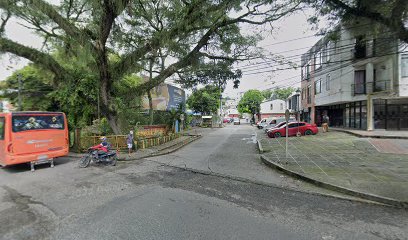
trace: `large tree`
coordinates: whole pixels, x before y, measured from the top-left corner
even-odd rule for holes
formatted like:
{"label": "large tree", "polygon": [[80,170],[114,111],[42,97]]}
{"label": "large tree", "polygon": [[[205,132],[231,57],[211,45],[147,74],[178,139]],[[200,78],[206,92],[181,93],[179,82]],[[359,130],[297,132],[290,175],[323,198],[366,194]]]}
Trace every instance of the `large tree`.
{"label": "large tree", "polygon": [[264,99],[263,95],[262,95],[261,91],[252,89],[245,92],[238,105],[238,111],[241,113],[251,113],[253,122],[255,122],[255,114],[259,113],[260,111],[260,105]]}
{"label": "large tree", "polygon": [[398,38],[408,44],[408,0],[328,0],[304,0],[314,6],[319,13],[325,16],[329,16],[329,20],[348,20],[361,18],[365,18],[386,26],[393,32],[395,32]]}
{"label": "large tree", "polygon": [[[85,55],[84,62],[89,75],[97,75],[97,80],[94,88],[99,89],[101,112],[106,116],[113,131],[118,134],[121,130],[118,121],[118,110],[113,103],[118,96],[111,86],[127,75],[145,68],[148,61],[159,50],[171,60],[153,77],[138,86],[134,94],[142,95],[182,69],[204,61],[204,59],[219,60],[234,60],[249,54],[249,47],[255,43],[252,38],[246,38],[239,29],[242,24],[260,25],[273,22],[301,7],[300,1],[296,0],[285,1],[271,0],[222,0],[218,1],[202,0],[176,0],[172,1],[150,0],[61,0],[60,5],[53,5],[44,0],[0,0],[1,17],[0,30],[0,51],[10,53],[27,59],[49,70],[55,75],[54,80],[61,82],[69,82],[75,86],[77,70],[69,67],[69,62],[64,65],[64,60],[58,60],[52,54],[57,47],[64,48],[66,55]],[[44,46],[40,49],[32,48],[7,37],[7,23],[8,19],[15,19],[28,28],[27,32],[33,31],[43,38]],[[82,97],[92,103],[96,104],[95,99],[90,97],[85,93]],[[230,41],[235,38],[241,41]]]}
{"label": "large tree", "polygon": [[196,112],[199,112],[205,115],[214,114],[216,113],[218,108],[219,108],[221,95],[220,88],[217,86],[212,85],[208,85],[203,88],[193,91],[192,95],[187,99],[187,103],[188,107]]}

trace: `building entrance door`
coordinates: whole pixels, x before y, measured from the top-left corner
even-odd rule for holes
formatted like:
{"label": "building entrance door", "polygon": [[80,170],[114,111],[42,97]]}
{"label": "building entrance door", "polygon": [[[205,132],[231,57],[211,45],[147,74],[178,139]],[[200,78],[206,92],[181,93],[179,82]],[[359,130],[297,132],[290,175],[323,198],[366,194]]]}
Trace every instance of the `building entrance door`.
{"label": "building entrance door", "polygon": [[386,122],[387,118],[386,109],[386,101],[384,100],[374,100],[374,128],[377,129],[386,129]]}
{"label": "building entrance door", "polygon": [[389,104],[388,106],[387,104],[387,114],[386,129],[395,130],[401,129],[400,128],[399,124],[400,122],[400,106],[398,105],[393,105]]}

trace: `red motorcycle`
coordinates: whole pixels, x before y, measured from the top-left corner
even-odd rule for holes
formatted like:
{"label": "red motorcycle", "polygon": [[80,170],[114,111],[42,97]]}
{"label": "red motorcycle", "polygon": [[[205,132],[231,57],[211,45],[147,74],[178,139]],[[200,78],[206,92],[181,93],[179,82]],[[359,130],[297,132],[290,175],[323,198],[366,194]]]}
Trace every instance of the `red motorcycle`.
{"label": "red motorcycle", "polygon": [[87,168],[92,160],[95,163],[105,163],[112,166],[115,166],[117,162],[117,151],[113,151],[108,149],[110,148],[102,145],[103,144],[98,144],[98,145],[88,148],[87,153],[87,154],[82,157],[79,162],[79,167],[81,168]]}

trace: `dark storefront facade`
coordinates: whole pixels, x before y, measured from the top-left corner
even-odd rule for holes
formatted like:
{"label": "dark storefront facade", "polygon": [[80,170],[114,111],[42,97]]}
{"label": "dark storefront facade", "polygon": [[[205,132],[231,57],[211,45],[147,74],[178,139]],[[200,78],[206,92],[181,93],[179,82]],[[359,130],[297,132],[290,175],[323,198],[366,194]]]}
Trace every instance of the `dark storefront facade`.
{"label": "dark storefront facade", "polygon": [[[317,125],[321,126],[322,117],[324,112],[327,111],[330,121],[330,126],[367,130],[368,125],[367,116],[367,101],[357,101],[344,104],[340,104],[327,106],[317,106],[316,108],[315,121]],[[408,130],[408,98],[404,99],[377,99],[373,100],[374,110],[373,117],[374,125],[374,129],[399,130]]]}
{"label": "dark storefront facade", "polygon": [[408,99],[374,99],[374,128],[377,129],[400,130],[408,130]]}

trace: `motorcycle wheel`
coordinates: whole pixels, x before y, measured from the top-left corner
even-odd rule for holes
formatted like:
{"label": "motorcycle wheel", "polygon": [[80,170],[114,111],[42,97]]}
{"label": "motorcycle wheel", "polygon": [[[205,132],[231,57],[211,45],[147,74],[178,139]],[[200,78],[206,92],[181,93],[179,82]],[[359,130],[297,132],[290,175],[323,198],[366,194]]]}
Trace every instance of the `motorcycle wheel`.
{"label": "motorcycle wheel", "polygon": [[108,159],[110,159],[109,164],[111,166],[116,166],[117,160],[117,155],[113,155],[115,156],[112,156]]}
{"label": "motorcycle wheel", "polygon": [[79,162],[79,166],[80,168],[84,168],[88,167],[91,161],[91,157],[90,154],[86,154],[88,155],[84,155],[83,158],[82,156]]}

